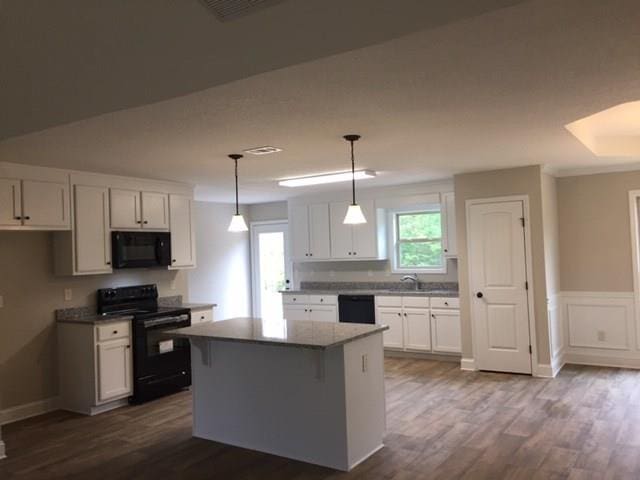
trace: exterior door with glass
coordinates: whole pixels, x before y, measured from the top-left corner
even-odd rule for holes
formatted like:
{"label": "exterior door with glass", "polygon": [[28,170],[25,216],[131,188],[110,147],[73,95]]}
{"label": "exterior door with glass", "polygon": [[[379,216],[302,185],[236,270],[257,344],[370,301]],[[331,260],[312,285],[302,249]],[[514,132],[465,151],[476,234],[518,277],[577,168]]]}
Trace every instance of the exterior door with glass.
{"label": "exterior door with glass", "polygon": [[281,291],[292,285],[292,268],[289,253],[288,228],[287,222],[266,222],[251,224],[252,275],[253,293],[253,316],[263,318],[283,318],[283,311]]}

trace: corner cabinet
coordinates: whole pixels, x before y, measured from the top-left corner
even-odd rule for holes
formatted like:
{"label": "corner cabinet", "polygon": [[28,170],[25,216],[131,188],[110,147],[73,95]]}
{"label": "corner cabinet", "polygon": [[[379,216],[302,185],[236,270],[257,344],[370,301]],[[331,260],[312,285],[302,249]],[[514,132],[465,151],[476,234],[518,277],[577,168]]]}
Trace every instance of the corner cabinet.
{"label": "corner cabinet", "polygon": [[383,211],[375,208],[374,200],[365,199],[359,203],[368,222],[361,225],[345,225],[343,221],[350,202],[319,203],[309,204],[294,204],[289,206],[289,228],[291,239],[292,260],[299,262],[338,260],[377,260],[386,259],[386,227]]}
{"label": "corner cabinet", "polygon": [[169,194],[169,220],[171,239],[171,244],[172,260],[171,269],[184,268],[194,268],[196,264],[195,235],[193,205],[193,201],[189,196],[174,194]]}
{"label": "corner cabinet", "polygon": [[56,175],[51,180],[8,178],[0,178],[0,229],[19,230],[67,230],[71,228],[68,182],[68,176]]}

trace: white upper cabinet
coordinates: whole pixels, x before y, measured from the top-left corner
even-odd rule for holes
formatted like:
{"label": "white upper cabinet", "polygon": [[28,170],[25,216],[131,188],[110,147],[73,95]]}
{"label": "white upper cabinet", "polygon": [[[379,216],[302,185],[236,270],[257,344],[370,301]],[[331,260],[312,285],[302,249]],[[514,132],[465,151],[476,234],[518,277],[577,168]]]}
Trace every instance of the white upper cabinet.
{"label": "white upper cabinet", "polygon": [[384,219],[380,219],[373,200],[358,201],[368,223],[357,225],[347,225],[343,223],[350,202],[335,202],[330,204],[331,258],[355,260],[360,259],[382,259],[386,258]]}
{"label": "white upper cabinet", "polygon": [[445,257],[457,257],[457,241],[456,226],[455,203],[455,197],[453,192],[450,192],[442,194],[442,205],[443,239],[443,249]]}
{"label": "white upper cabinet", "polygon": [[142,222],[143,228],[156,229],[169,229],[169,218],[168,195],[164,193],[148,192],[141,192],[142,202]]}
{"label": "white upper cabinet", "polygon": [[289,209],[290,224],[292,256],[294,260],[321,260],[330,258],[329,209],[328,204],[314,204],[310,205],[294,205]]}
{"label": "white upper cabinet", "polygon": [[171,237],[171,241],[172,261],[171,268],[190,268],[196,266],[195,235],[193,217],[193,199],[184,195],[171,194],[169,197],[169,213]]}
{"label": "white upper cabinet", "polygon": [[116,230],[133,230],[143,228],[157,230],[165,230],[169,228],[168,194],[163,193],[111,188],[110,193],[111,229]]}
{"label": "white upper cabinet", "polygon": [[33,179],[0,179],[0,228],[32,230],[67,230],[71,228],[68,183],[68,179],[62,177],[61,181]]}
{"label": "white upper cabinet", "polygon": [[75,235],[74,241],[75,257],[75,274],[89,274],[112,273],[111,260],[111,243],[109,225],[109,193],[107,187],[74,185],[74,209],[75,215],[74,219]]}
{"label": "white upper cabinet", "polygon": [[136,229],[141,228],[142,223],[141,216],[140,191],[117,189],[110,189],[110,222],[111,228],[115,230]]}
{"label": "white upper cabinet", "polygon": [[18,226],[22,225],[21,188],[20,181],[13,179],[6,179],[0,178],[0,226]]}

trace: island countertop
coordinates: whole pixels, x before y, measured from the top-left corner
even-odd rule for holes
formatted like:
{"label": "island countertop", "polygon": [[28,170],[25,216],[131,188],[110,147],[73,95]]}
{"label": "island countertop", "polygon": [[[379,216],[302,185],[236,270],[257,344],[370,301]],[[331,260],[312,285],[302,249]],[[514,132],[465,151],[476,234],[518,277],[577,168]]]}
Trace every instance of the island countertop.
{"label": "island countertop", "polygon": [[249,343],[317,349],[325,349],[345,344],[361,338],[388,330],[389,326],[379,325],[295,320],[247,318],[242,317],[215,322],[203,323],[171,331],[170,333],[187,338],[215,340],[244,343]]}

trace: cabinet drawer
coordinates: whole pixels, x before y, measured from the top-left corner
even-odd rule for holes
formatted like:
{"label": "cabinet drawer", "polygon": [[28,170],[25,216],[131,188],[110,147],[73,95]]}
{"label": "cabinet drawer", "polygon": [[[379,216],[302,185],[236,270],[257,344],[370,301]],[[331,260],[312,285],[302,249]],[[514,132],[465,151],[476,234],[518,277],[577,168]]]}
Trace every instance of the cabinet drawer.
{"label": "cabinet drawer", "polygon": [[283,294],[283,303],[286,304],[308,304],[309,302],[309,296],[307,295],[287,294]]}
{"label": "cabinet drawer", "polygon": [[402,297],[398,296],[379,295],[375,297],[376,306],[381,307],[402,307]]}
{"label": "cabinet drawer", "polygon": [[454,297],[448,298],[450,297],[432,297],[431,300],[431,308],[449,309],[447,308],[455,309],[459,309],[459,298]]}
{"label": "cabinet drawer", "polygon": [[313,305],[337,305],[337,295],[309,295],[307,303]]}
{"label": "cabinet drawer", "polygon": [[101,325],[97,326],[97,341],[99,342],[113,339],[129,337],[130,331],[130,322],[124,321],[120,322],[109,323],[105,325]]}
{"label": "cabinet drawer", "polygon": [[205,309],[201,310],[191,310],[191,323],[192,325],[200,323],[209,322],[213,322],[213,313],[212,309]]}
{"label": "cabinet drawer", "polygon": [[429,297],[417,296],[402,296],[403,303],[403,307],[416,308],[429,308],[430,303],[429,301]]}

